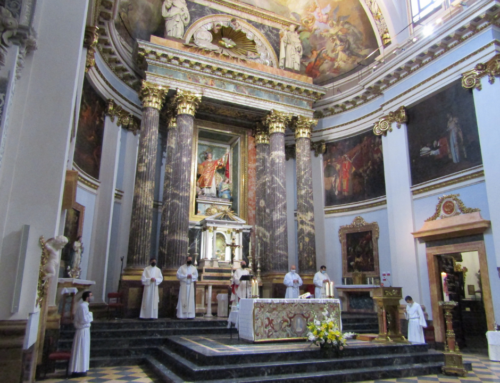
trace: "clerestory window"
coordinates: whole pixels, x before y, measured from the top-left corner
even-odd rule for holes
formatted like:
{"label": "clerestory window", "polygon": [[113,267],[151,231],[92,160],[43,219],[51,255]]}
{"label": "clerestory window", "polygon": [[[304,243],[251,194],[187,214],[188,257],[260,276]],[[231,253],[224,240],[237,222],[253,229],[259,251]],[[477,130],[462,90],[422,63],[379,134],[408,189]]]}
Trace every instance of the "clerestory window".
{"label": "clerestory window", "polygon": [[412,15],[412,20],[413,24],[417,24],[434,12],[441,8],[443,4],[443,0],[410,0]]}

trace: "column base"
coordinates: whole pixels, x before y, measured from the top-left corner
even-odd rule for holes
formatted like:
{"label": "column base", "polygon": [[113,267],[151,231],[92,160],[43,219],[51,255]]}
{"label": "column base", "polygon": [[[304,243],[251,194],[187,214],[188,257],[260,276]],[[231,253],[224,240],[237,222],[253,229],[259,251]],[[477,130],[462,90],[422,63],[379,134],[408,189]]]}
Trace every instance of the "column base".
{"label": "column base", "polygon": [[445,364],[442,368],[443,373],[447,375],[455,375],[463,377],[467,376],[467,372],[464,367],[463,364],[462,354],[457,353],[453,352],[444,352],[445,360]]}

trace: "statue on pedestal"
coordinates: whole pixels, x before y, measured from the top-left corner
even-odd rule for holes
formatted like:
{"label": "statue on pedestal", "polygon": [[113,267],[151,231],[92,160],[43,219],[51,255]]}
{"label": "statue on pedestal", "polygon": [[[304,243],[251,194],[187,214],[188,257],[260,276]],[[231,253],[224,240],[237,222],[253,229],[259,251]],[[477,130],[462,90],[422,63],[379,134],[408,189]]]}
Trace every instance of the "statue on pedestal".
{"label": "statue on pedestal", "polygon": [[184,31],[185,27],[189,24],[190,20],[190,15],[185,0],[164,0],[162,7],[162,15],[165,19],[165,37],[172,37],[181,39],[184,35]]}
{"label": "statue on pedestal", "polygon": [[290,25],[289,30],[283,28],[280,32],[280,48],[279,67],[282,69],[291,69],[296,71],[300,71],[300,66],[303,50],[302,46],[301,41],[298,34],[295,30],[295,25]]}

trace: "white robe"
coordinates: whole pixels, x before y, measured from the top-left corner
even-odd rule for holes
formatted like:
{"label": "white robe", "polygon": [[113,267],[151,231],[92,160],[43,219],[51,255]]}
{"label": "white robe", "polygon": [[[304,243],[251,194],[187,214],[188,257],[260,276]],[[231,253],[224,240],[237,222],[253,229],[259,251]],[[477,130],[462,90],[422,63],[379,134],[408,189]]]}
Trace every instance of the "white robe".
{"label": "white robe", "polygon": [[74,326],[76,331],[73,342],[69,370],[71,372],[80,373],[84,373],[89,370],[90,348],[90,327],[93,320],[93,315],[89,310],[89,303],[81,301],[75,313],[74,320]]}
{"label": "white robe", "polygon": [[320,270],[315,275],[313,281],[313,282],[315,286],[315,298],[318,299],[323,298],[327,298],[325,286],[327,284],[322,282],[325,280],[327,280],[331,281],[327,273],[323,274]]}
{"label": "white robe", "polygon": [[[288,272],[285,276],[284,281],[285,286],[287,286],[287,288],[285,298],[298,298],[299,294],[299,287],[302,286],[303,282],[299,275],[295,273]],[[298,280],[298,282],[294,284],[294,280]]]}
{"label": "white robe", "polygon": [[251,297],[251,285],[250,281],[240,281],[241,277],[244,275],[248,275],[250,274],[248,269],[244,269],[240,268],[234,272],[233,279],[234,284],[237,286],[236,291],[236,295],[238,296],[238,300]]}
{"label": "white robe", "polygon": [[[177,278],[179,279],[180,283],[179,297],[177,307],[177,318],[183,319],[184,318],[195,318],[196,314],[195,305],[195,287],[194,282],[196,282],[198,278],[198,273],[196,267],[192,265],[189,266],[185,264],[180,267],[177,272]],[[187,278],[188,274],[192,274],[192,278]]]}
{"label": "white robe", "polygon": [[[158,267],[147,266],[143,272],[142,279],[142,283],[144,286],[141,309],[140,314],[140,318],[147,319],[158,319],[158,310],[159,296],[158,285],[162,282],[163,278],[161,271]],[[155,282],[151,282],[151,278],[156,278]]]}
{"label": "white robe", "polygon": [[405,315],[406,319],[408,319],[408,341],[415,343],[425,343],[423,328],[427,328],[427,325],[423,311],[419,303],[414,302],[412,305],[408,304],[406,308]]}

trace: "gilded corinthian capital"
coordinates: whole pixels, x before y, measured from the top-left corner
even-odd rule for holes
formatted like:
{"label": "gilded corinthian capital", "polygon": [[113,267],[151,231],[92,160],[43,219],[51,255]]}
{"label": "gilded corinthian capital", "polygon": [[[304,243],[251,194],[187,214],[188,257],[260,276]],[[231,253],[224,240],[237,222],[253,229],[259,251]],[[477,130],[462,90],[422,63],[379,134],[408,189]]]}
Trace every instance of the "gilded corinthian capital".
{"label": "gilded corinthian capital", "polygon": [[462,74],[462,86],[467,89],[476,88],[477,90],[481,90],[481,83],[480,79],[487,75],[489,78],[489,83],[493,85],[495,78],[500,76],[500,55],[495,55],[494,57],[485,63],[480,63],[476,65],[474,69],[466,72]]}
{"label": "gilded corinthian capital", "polygon": [[176,104],[177,110],[177,115],[186,114],[193,116],[195,115],[196,110],[201,102],[202,95],[179,89],[178,90],[173,102]]}
{"label": "gilded corinthian capital", "polygon": [[287,113],[281,112],[275,110],[271,110],[268,115],[264,116],[263,122],[269,129],[269,134],[271,135],[277,133],[285,133],[286,125],[291,121],[291,115]]}
{"label": "gilded corinthian capital", "polygon": [[375,135],[386,135],[388,131],[391,132],[392,128],[391,126],[393,122],[397,123],[397,127],[400,128],[401,124],[407,122],[407,117],[405,108],[402,106],[394,112],[391,112],[387,115],[380,118],[378,122],[376,122],[374,126],[373,131]]}
{"label": "gilded corinthian capital", "polygon": [[295,139],[304,138],[311,139],[311,134],[313,127],[317,125],[318,120],[309,118],[299,115],[293,122],[292,126],[292,130],[294,130],[295,134]]}
{"label": "gilded corinthian capital", "polygon": [[142,87],[139,94],[140,98],[143,103],[143,108],[154,108],[158,110],[161,110],[166,94],[168,90],[168,87],[163,87],[160,85],[152,83],[147,81],[142,81]]}
{"label": "gilded corinthian capital", "polygon": [[256,125],[255,134],[255,144],[269,144],[269,132],[267,128],[263,124],[258,122]]}

